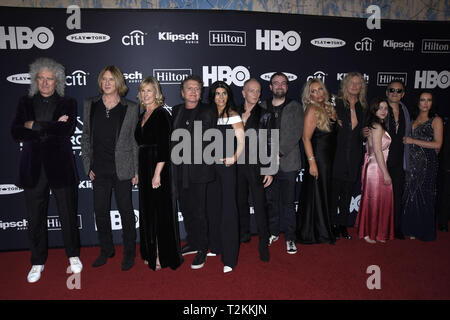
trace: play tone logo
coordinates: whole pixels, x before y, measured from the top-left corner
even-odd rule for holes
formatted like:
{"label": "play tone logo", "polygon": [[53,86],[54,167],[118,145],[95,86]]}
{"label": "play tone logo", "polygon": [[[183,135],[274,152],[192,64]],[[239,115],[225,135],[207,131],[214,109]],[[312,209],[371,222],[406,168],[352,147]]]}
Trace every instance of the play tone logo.
{"label": "play tone logo", "polygon": [[337,48],[342,47],[346,45],[346,43],[344,40],[333,38],[318,38],[317,39],[313,39],[310,43],[315,46],[325,48]]}
{"label": "play tone logo", "polygon": [[105,34],[92,32],[87,32],[83,33],[78,33],[70,35],[69,34],[66,38],[67,41],[83,44],[93,44],[105,42],[109,40],[110,40],[110,36]]}

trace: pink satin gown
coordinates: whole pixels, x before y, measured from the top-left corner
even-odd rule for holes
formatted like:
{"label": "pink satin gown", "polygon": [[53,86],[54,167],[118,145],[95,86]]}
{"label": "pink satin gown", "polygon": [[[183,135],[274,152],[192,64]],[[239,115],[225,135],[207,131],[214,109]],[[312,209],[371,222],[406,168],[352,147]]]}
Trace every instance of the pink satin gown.
{"label": "pink satin gown", "polygon": [[[373,148],[366,144],[367,150],[365,154],[362,172],[362,191],[359,210],[355,225],[360,239],[366,236],[373,240],[390,240],[394,239],[394,206],[392,185],[385,185],[382,172],[378,166]],[[391,138],[386,131],[382,138],[382,150],[385,162],[388,156]]]}

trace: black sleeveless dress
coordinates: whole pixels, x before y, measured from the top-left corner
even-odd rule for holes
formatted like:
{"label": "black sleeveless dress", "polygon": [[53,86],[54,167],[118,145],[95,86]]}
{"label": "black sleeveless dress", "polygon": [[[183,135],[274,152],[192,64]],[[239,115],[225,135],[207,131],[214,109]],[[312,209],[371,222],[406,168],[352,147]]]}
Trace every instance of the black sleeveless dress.
{"label": "black sleeveless dress", "polygon": [[311,139],[312,146],[316,163],[318,168],[318,180],[309,174],[309,166],[306,165],[299,206],[299,212],[297,230],[297,242],[305,244],[323,243],[328,242],[332,244],[336,241],[332,231],[330,218],[331,200],[331,185],[333,161],[336,145],[337,122],[330,119],[330,131],[328,132],[316,128]]}

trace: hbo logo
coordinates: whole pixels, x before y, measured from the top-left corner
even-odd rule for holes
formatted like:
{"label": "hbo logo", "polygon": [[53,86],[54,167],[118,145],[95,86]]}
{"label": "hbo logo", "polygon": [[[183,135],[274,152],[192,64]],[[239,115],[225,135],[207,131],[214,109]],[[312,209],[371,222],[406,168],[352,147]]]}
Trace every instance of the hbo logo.
{"label": "hbo logo", "polygon": [[237,86],[243,86],[245,81],[250,78],[250,73],[248,69],[242,66],[236,66],[233,70],[228,66],[211,66],[210,71],[208,66],[203,66],[203,81],[206,86],[214,82],[219,80],[224,81],[229,85],[234,84]]}
{"label": "hbo logo", "polygon": [[[257,29],[256,32],[256,50],[276,51],[280,51],[284,48],[290,51],[296,51],[300,47],[301,43],[301,38],[299,34],[295,31],[289,31],[284,34],[284,33],[278,30],[264,30],[263,34],[263,30]],[[261,48],[264,46],[264,49]]]}
{"label": "hbo logo", "polygon": [[433,89],[437,86],[442,89],[447,89],[450,85],[450,72],[446,70],[439,73],[435,71],[416,71],[415,78],[415,82],[414,89],[420,88]]}
{"label": "hbo logo", "polygon": [[0,49],[7,49],[7,43],[9,43],[10,49],[31,49],[33,45],[40,49],[48,49],[53,45],[54,41],[54,36],[51,30],[45,27],[37,27],[34,31],[27,27],[8,27],[8,31],[6,33],[5,27],[1,26],[0,29]]}

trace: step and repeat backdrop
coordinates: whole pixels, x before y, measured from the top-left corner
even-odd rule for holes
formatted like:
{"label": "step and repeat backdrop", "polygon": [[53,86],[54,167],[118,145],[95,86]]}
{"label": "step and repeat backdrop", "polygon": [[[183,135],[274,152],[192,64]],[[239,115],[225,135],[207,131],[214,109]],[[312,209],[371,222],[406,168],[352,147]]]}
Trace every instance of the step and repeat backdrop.
{"label": "step and repeat backdrop", "polygon": [[[439,114],[448,117],[450,38],[448,22],[381,21],[379,29],[368,29],[366,19],[325,17],[229,11],[111,10],[84,9],[80,11],[61,9],[31,9],[2,7],[0,14],[0,94],[2,98],[0,113],[1,166],[0,171],[0,250],[17,250],[28,248],[26,216],[23,191],[14,185],[21,145],[11,140],[10,127],[19,98],[27,94],[29,86],[28,65],[39,57],[51,57],[66,67],[66,95],[74,97],[78,102],[77,127],[71,140],[80,175],[78,220],[82,246],[98,244],[93,209],[92,186],[82,167],[80,141],[83,128],[82,99],[98,94],[97,79],[99,71],[107,65],[116,64],[123,72],[129,88],[127,98],[136,101],[137,87],[143,78],[152,74],[160,81],[167,109],[181,102],[179,82],[192,73],[198,75],[204,80],[206,100],[209,85],[216,80],[224,80],[232,86],[237,104],[242,103],[241,91],[244,81],[251,77],[258,78],[262,86],[262,100],[270,98],[269,79],[272,73],[282,70],[290,79],[288,96],[299,100],[302,86],[311,77],[321,78],[331,93],[337,94],[340,82],[347,72],[360,71],[368,84],[368,99],[384,95],[386,83],[398,77],[407,85],[404,101],[411,110],[421,89],[430,89],[435,93]],[[62,247],[61,227],[55,204],[52,198],[48,215],[49,247]],[[121,224],[119,212],[112,201],[111,220],[115,243],[121,243]],[[359,182],[351,204],[352,217],[354,221],[359,205]],[[133,196],[137,229],[139,225],[138,200],[138,188],[133,188]],[[181,238],[185,237],[182,214],[179,213]],[[298,192],[304,172],[300,172],[298,179]],[[256,230],[252,220],[252,231]]]}

